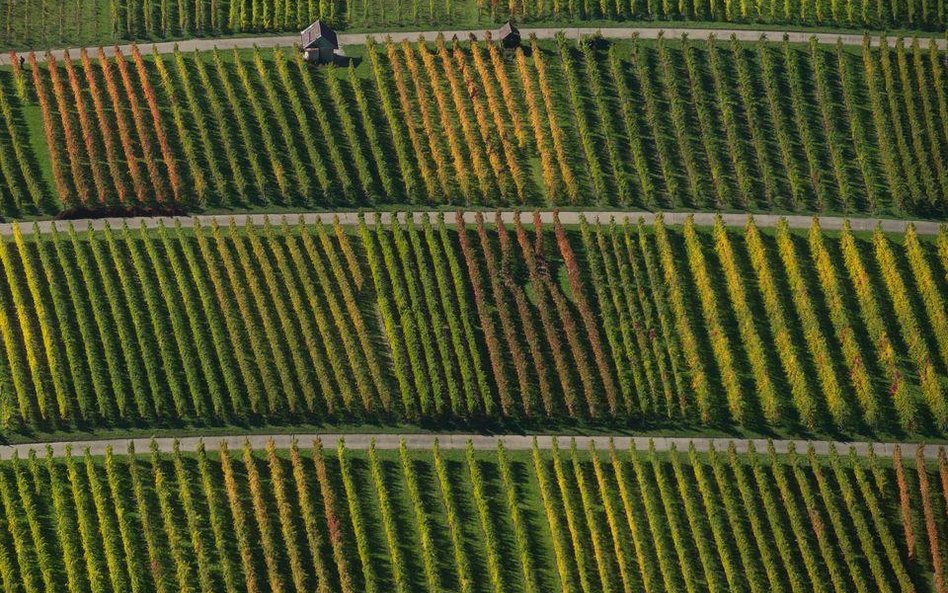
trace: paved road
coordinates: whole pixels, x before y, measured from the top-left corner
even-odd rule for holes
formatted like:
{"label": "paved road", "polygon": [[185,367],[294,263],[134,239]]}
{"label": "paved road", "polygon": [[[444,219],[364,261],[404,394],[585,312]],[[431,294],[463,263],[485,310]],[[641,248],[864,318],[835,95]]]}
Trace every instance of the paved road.
{"label": "paved road", "polygon": [[[286,449],[296,439],[302,447],[309,447],[316,438],[321,438],[326,445],[333,446],[341,436],[347,447],[353,449],[366,449],[373,438],[378,449],[397,449],[403,438],[410,449],[430,449],[437,438],[442,449],[464,449],[471,441],[476,449],[487,450],[496,449],[498,441],[503,441],[505,447],[514,450],[529,450],[535,437],[519,435],[494,436],[453,434],[412,434],[408,435],[386,434],[310,434],[288,435],[271,435],[188,437],[177,439],[182,452],[195,451],[204,440],[212,450],[225,441],[230,449],[240,448],[248,441],[254,449],[264,449],[271,439],[277,448]],[[673,447],[686,452],[692,443],[699,452],[707,452],[712,445],[719,451],[725,451],[732,441],[738,452],[746,452],[752,443],[758,452],[767,452],[768,440],[648,437],[614,436],[559,436],[559,447],[569,447],[571,438],[575,438],[578,448],[585,449],[592,443],[599,449],[606,449],[611,437],[619,450],[628,449],[633,443],[638,450],[647,450],[652,441],[657,451],[668,451]],[[859,456],[867,456],[871,448],[879,457],[891,457],[896,443],[887,443],[774,440],[773,444],[777,453],[786,453],[793,445],[802,454],[812,445],[818,455],[826,455],[834,445],[840,453],[847,454],[852,447]],[[49,443],[53,456],[63,457],[68,449],[78,455],[87,449],[94,455],[103,455],[109,446],[116,452],[125,452],[131,442],[138,452],[147,452],[153,439],[141,438]],[[46,444],[0,445],[0,460],[10,459],[13,454],[23,457],[32,449],[44,455]],[[160,450],[171,452],[175,438],[154,438]],[[536,436],[537,444],[541,449],[550,449],[554,436]],[[917,443],[899,443],[905,454],[914,454]],[[938,447],[930,446],[924,452],[927,459],[937,459]]]}
{"label": "paved road", "polygon": [[[161,224],[172,226],[179,222],[183,227],[193,227],[197,221],[204,227],[211,224],[226,225],[232,220],[239,225],[251,224],[262,225],[267,220],[278,225],[285,218],[292,224],[298,222],[301,216],[307,224],[314,224],[319,220],[330,221],[337,216],[342,224],[353,225],[358,222],[358,212],[335,212],[276,215],[255,214],[241,215],[208,215],[192,217],[151,217],[86,219],[71,221],[41,221],[34,224],[21,222],[20,229],[24,234],[31,234],[37,229],[42,233],[51,231],[54,225],[60,230],[64,230],[71,222],[77,231],[84,231],[90,228],[101,231],[107,224],[113,228],[120,228],[126,222],[133,228],[140,228],[142,224],[149,228],[156,228]],[[849,219],[851,229],[858,231],[872,231],[878,224],[885,232],[902,233],[909,223],[914,224],[919,234],[930,235],[938,234],[943,223],[928,221],[910,221],[891,219],[865,218]],[[648,223],[653,223],[657,213],[637,211],[559,211],[559,219],[564,224],[578,224],[581,214],[591,222],[598,220],[606,222],[611,218],[621,221],[627,218],[634,221],[641,217]],[[781,218],[785,218],[791,228],[808,229],[812,223],[814,217],[803,215],[784,216],[769,214],[758,214],[753,217],[759,227],[774,227]],[[841,230],[846,219],[841,217],[818,217],[823,230]],[[745,214],[721,214],[723,222],[729,227],[743,227],[749,217]],[[696,224],[703,226],[713,225],[717,214],[712,212],[693,213]],[[666,224],[682,224],[690,213],[663,213]],[[2,223],[0,227],[0,235],[11,236],[15,223]],[[553,211],[543,211],[540,219],[545,223],[552,223]],[[505,222],[512,222],[515,211],[502,211],[502,217]],[[475,212],[467,211],[462,214],[466,222],[473,223],[475,219]],[[383,222],[388,223],[394,214],[386,212],[381,214]],[[494,220],[494,211],[485,211],[484,216],[489,222]],[[532,214],[528,212],[520,215],[525,222],[532,222]],[[423,212],[413,212],[415,222],[420,222]],[[448,212],[444,214],[448,221],[453,223],[455,214]],[[427,212],[430,217],[438,216],[438,212]],[[404,220],[407,215],[400,212],[399,219]],[[373,221],[372,215],[367,213],[367,220]]]}
{"label": "paved road", "polygon": [[[666,37],[677,37],[687,33],[692,39],[705,39],[712,34],[723,39],[734,35],[741,41],[755,41],[765,34],[772,40],[782,40],[782,32],[773,30],[711,29],[680,27],[661,27],[657,23],[655,27],[552,28],[521,28],[523,36],[535,35],[542,40],[555,37],[558,32],[563,31],[567,37],[575,39],[600,32],[604,37],[618,39],[629,38],[636,35],[644,39],[655,39],[663,32]],[[153,44],[159,53],[171,53],[177,45],[182,51],[241,48],[282,46],[288,48],[299,40],[299,35],[281,35],[277,36],[239,38],[199,38]],[[390,37],[395,41],[407,40],[414,41],[423,35],[428,39],[433,39],[439,31],[396,31],[398,32],[347,33],[337,35],[341,46],[363,44],[369,36],[380,40]],[[786,33],[792,42],[807,42],[813,36],[821,43],[836,43],[839,38],[845,45],[861,45],[864,37],[859,34],[846,34],[792,31]],[[461,39],[467,39],[469,35],[483,36],[485,29],[455,30],[440,31],[449,39],[455,36]],[[50,52],[59,60],[64,56],[66,49],[55,49]],[[941,50],[945,50],[948,40],[941,38],[935,40]],[[0,66],[9,64],[10,56],[4,53],[0,58]],[[123,53],[129,53],[132,44],[118,46]],[[114,55],[115,46],[105,48],[106,55]],[[69,48],[71,56],[78,56],[79,48]],[[880,38],[875,35],[870,43],[877,46]],[[147,47],[148,43],[142,43],[142,48]],[[88,50],[97,52],[97,47]]]}

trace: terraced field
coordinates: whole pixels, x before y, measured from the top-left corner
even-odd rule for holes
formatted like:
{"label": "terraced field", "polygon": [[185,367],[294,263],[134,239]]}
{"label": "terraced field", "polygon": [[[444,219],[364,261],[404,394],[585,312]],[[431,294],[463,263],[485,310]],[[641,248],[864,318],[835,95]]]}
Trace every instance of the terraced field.
{"label": "terraced field", "polygon": [[615,222],[568,228],[525,223],[458,226],[425,216],[417,223],[303,226],[280,220],[262,227],[120,228],[77,234],[66,225],[52,234],[15,235],[1,244],[0,326],[4,348],[0,389],[4,425],[11,430],[240,424],[349,423],[524,423],[538,427],[565,424],[622,427],[653,425],[762,428],[873,433],[941,433],[948,424],[945,389],[948,348],[944,299],[948,268],[948,233],[936,236],[834,233],[791,231],[783,222],[775,229],[697,228],[690,220],[682,227]]}
{"label": "terraced field", "polygon": [[312,449],[219,451],[110,453],[103,459],[77,453],[62,459],[31,457],[0,465],[0,499],[6,519],[0,526],[0,578],[6,590],[225,591],[550,591],[882,591],[937,590],[942,582],[945,523],[943,480],[948,471],[943,451],[937,468],[903,459],[898,451],[892,462],[833,455],[714,452],[707,454],[565,449],[548,451],[415,451],[347,450],[341,440],[334,452],[317,441]]}
{"label": "terraced field", "polygon": [[320,208],[402,204],[451,205],[588,205],[658,209],[707,208],[752,211],[846,212],[943,217],[948,193],[948,122],[943,53],[923,40],[889,40],[879,49],[833,46],[686,40],[583,42],[577,47],[563,37],[554,43],[534,42],[512,54],[486,42],[384,43],[346,49],[356,59],[347,67],[309,69],[296,52],[266,50],[142,56],[137,49],[113,59],[83,53],[58,61],[30,54],[26,66],[0,72],[0,210],[7,217],[290,207]]}

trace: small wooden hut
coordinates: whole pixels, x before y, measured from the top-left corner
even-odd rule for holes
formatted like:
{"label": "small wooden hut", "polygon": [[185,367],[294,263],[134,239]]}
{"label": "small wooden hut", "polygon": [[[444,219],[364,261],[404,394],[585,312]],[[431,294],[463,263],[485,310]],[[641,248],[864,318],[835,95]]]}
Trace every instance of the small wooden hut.
{"label": "small wooden hut", "polygon": [[504,49],[513,50],[519,47],[521,43],[521,34],[512,21],[508,21],[499,29],[499,36],[501,45]]}
{"label": "small wooden hut", "polygon": [[335,53],[339,48],[336,32],[324,22],[317,20],[302,32],[300,47],[304,54],[307,61],[315,63],[331,63],[334,59]]}

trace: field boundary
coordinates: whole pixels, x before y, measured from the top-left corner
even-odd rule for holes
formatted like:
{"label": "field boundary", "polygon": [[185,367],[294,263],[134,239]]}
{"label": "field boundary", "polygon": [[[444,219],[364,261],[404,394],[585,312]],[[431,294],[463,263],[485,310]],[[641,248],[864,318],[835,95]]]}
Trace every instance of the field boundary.
{"label": "field boundary", "polygon": [[[636,35],[643,39],[656,39],[661,32],[670,39],[686,34],[693,39],[707,39],[711,34],[723,40],[733,35],[740,41],[758,41],[763,34],[772,41],[780,41],[785,34],[792,43],[807,43],[814,36],[819,43],[834,44],[840,39],[844,45],[859,46],[863,44],[863,34],[791,31],[673,27],[550,27],[534,28],[524,27],[519,30],[525,37],[533,35],[540,39],[552,39],[561,31],[570,39],[601,33],[603,37],[611,39],[627,39]],[[238,49],[282,47],[290,47],[299,40],[299,35],[280,35],[274,36],[227,38],[199,38],[150,44],[146,41],[137,45],[143,48],[153,47],[160,53],[172,53],[177,46],[181,51],[223,49]],[[480,38],[487,30],[496,36],[499,29],[479,29],[432,31],[399,31],[363,33],[339,33],[338,38],[340,46],[364,44],[369,37],[382,40],[390,37],[395,43],[403,40],[416,41],[420,35],[432,40],[440,33],[450,40],[455,36],[465,40],[472,34]],[[107,46],[102,46],[107,56],[112,58],[116,48],[127,54],[135,43]],[[66,51],[77,57],[80,47],[49,50],[58,61],[62,59]],[[948,42],[945,38],[934,38],[939,50],[946,50]],[[0,57],[0,65],[10,65],[10,56],[3,53]],[[872,35],[870,43],[874,46],[879,45],[880,35]],[[85,48],[90,51],[97,50],[99,45]]]}
{"label": "field boundary", "polygon": [[[476,450],[495,450],[500,440],[508,450],[531,450],[535,438],[539,449],[551,449],[555,438],[561,448],[569,447],[574,438],[578,449],[585,450],[592,444],[599,450],[607,449],[611,439],[618,450],[625,450],[634,445],[639,450],[647,450],[652,442],[656,451],[663,452],[672,450],[687,451],[692,444],[698,452],[708,452],[713,445],[718,451],[726,451],[732,442],[738,453],[747,453],[752,447],[758,452],[767,452],[770,442],[778,454],[788,453],[792,449],[804,454],[812,446],[817,455],[828,455],[834,446],[840,454],[848,454],[852,448],[859,457],[867,457],[871,451],[878,457],[891,458],[896,446],[913,450],[921,443],[881,443],[814,440],[783,440],[607,435],[536,435],[418,434],[381,434],[301,433],[297,434],[200,436],[116,439],[80,441],[62,441],[47,443],[28,443],[0,446],[0,460],[10,460],[15,453],[23,459],[32,450],[42,455],[48,446],[54,457],[65,457],[67,450],[79,455],[88,450],[93,455],[104,455],[108,446],[118,453],[125,453],[131,444],[138,453],[147,452],[154,442],[161,451],[171,452],[176,441],[181,452],[195,452],[203,442],[212,450],[224,441],[230,449],[239,449],[248,441],[253,449],[264,449],[272,439],[277,449],[287,449],[295,441],[307,449],[318,437],[326,444],[334,445],[339,439],[343,439],[347,448],[358,450],[367,449],[374,438],[376,449],[398,449],[403,438],[408,449],[427,450],[432,448],[436,439],[441,449],[455,450],[467,448],[469,441]],[[932,446],[924,449],[923,454],[927,460],[937,460],[940,446]]]}
{"label": "field boundary", "polygon": [[[174,217],[146,217],[56,220],[0,224],[0,236],[12,235],[14,226],[18,225],[22,234],[49,233],[55,228],[62,231],[72,224],[76,231],[102,230],[107,226],[120,229],[126,223],[132,228],[157,228],[162,225],[173,227],[178,224],[185,228],[197,226],[229,225],[232,220],[238,225],[262,226],[268,221],[272,224],[282,224],[285,219],[290,224],[297,224],[301,219],[307,224],[315,224],[320,221],[331,222],[337,218],[342,225],[354,225],[358,223],[360,213],[351,211],[343,212],[321,212],[262,214],[207,215]],[[744,227],[751,215],[759,228],[774,227],[784,218],[790,228],[809,229],[815,217],[824,231],[842,230],[844,222],[848,220],[852,231],[873,231],[878,225],[884,232],[903,233],[911,223],[919,235],[938,235],[945,222],[877,218],[853,218],[826,216],[698,212],[661,212],[666,225],[681,225],[690,216],[694,216],[694,223],[699,226],[713,226],[718,215],[727,227]],[[590,222],[602,222],[644,219],[647,224],[652,224],[659,213],[643,211],[548,211],[540,211],[540,219],[545,224],[551,224],[556,212],[561,223],[566,225],[579,224],[581,214]],[[445,215],[448,222],[454,222],[454,213],[442,211],[416,212],[409,213],[381,212],[381,221],[387,225],[395,215],[403,222],[409,214],[418,223],[426,213],[430,217]],[[516,211],[503,209],[500,213],[505,224],[513,221]],[[462,211],[465,222],[473,225],[477,211]],[[488,222],[493,221],[497,211],[480,211]],[[531,211],[521,211],[521,218],[527,222],[533,220]],[[367,222],[373,222],[373,212],[365,212]]]}

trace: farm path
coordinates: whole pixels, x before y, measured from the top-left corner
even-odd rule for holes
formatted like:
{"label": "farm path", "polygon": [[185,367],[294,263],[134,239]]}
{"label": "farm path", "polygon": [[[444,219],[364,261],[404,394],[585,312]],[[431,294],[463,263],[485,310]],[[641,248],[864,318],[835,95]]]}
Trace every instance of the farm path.
{"label": "farm path", "polygon": [[[674,38],[686,34],[693,39],[706,39],[712,34],[722,39],[733,36],[742,41],[757,41],[763,34],[775,41],[782,39],[783,32],[775,30],[721,29],[655,26],[651,27],[574,27],[520,28],[524,36],[534,35],[541,39],[552,39],[561,31],[569,38],[576,39],[599,32],[606,38],[617,39],[631,38],[634,34],[644,39],[654,39],[664,32],[665,37]],[[235,38],[198,38],[152,44],[158,53],[172,53],[176,45],[182,51],[243,48],[262,47],[290,47],[299,40],[299,35],[282,35]],[[420,35],[432,40],[440,31],[384,31],[369,33],[339,33],[338,38],[340,46],[363,44],[369,36],[379,40],[389,37],[398,43],[403,40],[416,41]],[[863,39],[862,34],[844,34],[827,32],[791,31],[785,33],[791,42],[804,43],[814,36],[819,43],[836,43],[838,39],[845,45],[862,45]],[[449,39],[456,36],[460,39],[467,39],[469,35],[483,36],[486,29],[450,30],[441,31]],[[114,55],[116,46],[124,53],[131,51],[132,43],[126,45],[103,47],[107,56]],[[50,50],[57,59],[62,59],[66,51],[78,56],[79,48]],[[944,37],[936,40],[939,50],[945,50],[948,42]],[[10,56],[4,53],[0,58],[0,65],[9,65]],[[880,37],[874,35],[871,40],[872,45],[878,45]],[[144,42],[139,45],[145,49],[149,44]],[[491,32],[496,36],[498,29]],[[92,51],[99,48],[86,48]]]}
{"label": "farm path", "polygon": [[[107,226],[119,228],[126,223],[132,228],[156,228],[160,225],[189,227],[230,224],[231,219],[239,226],[249,224],[259,226],[267,221],[281,225],[284,219],[292,225],[302,218],[305,223],[314,224],[320,220],[328,222],[337,217],[343,225],[357,225],[359,212],[326,212],[296,214],[265,214],[203,215],[191,217],[151,217],[84,219],[69,221],[45,221],[19,223],[22,234],[31,234],[37,230],[41,233],[50,232],[55,227],[63,231],[71,223],[77,231],[100,230]],[[875,218],[853,218],[818,216],[821,228],[828,231],[841,230],[847,219],[853,231],[873,231],[878,224],[885,232],[902,233],[910,223],[915,226],[917,233],[923,235],[937,235],[943,223],[932,221],[915,221]],[[562,224],[579,224],[581,214],[590,222],[628,219],[634,221],[643,218],[646,223],[653,223],[657,213],[641,211],[560,211],[558,215]],[[808,229],[814,217],[806,215],[755,214],[753,218],[758,227],[774,227],[782,219],[786,219],[790,228]],[[694,216],[694,222],[700,226],[712,226],[719,214],[714,212],[699,212],[693,213],[670,212],[661,214],[667,224],[682,224],[689,215]],[[747,224],[748,213],[722,213],[721,218],[725,225],[731,227],[742,227]],[[12,234],[15,223],[1,223],[0,236],[8,236]],[[542,211],[540,216],[542,223],[553,223],[554,211]],[[506,223],[513,222],[515,211],[502,211],[501,216]],[[476,212],[466,210],[463,214],[466,223],[474,223]],[[382,223],[389,223],[394,213],[384,211],[381,215]],[[492,221],[495,215],[493,211],[483,211],[485,219]],[[414,220],[419,223],[424,212],[413,212]],[[524,221],[532,221],[531,212],[521,213]],[[444,212],[446,219],[453,223],[454,213]],[[404,220],[407,213],[398,213],[399,220]],[[442,212],[427,212],[433,218]]]}
{"label": "farm path", "polygon": [[[367,449],[374,438],[377,449],[398,449],[403,438],[409,449],[431,449],[436,438],[441,449],[465,449],[470,441],[476,450],[494,450],[501,440],[505,448],[512,450],[530,450],[534,437],[529,435],[425,434],[355,434],[309,433],[298,434],[210,436],[206,438],[197,436],[177,438],[179,449],[183,452],[194,452],[203,441],[212,449],[225,441],[230,449],[238,449],[248,442],[255,450],[264,449],[272,439],[277,449],[289,448],[295,439],[302,447],[309,447],[317,437],[330,445],[343,438],[348,449]],[[712,446],[719,451],[726,451],[732,442],[738,452],[747,452],[752,446],[759,452],[766,452],[770,441],[763,439],[746,439],[628,436],[545,436],[536,436],[538,448],[550,449],[555,437],[561,447],[569,447],[574,437],[579,449],[588,449],[591,443],[599,450],[607,449],[611,438],[617,449],[626,450],[633,444],[639,450],[647,450],[651,441],[657,451],[668,451],[674,448],[685,453],[693,445],[698,452],[708,452]],[[92,455],[102,455],[110,447],[117,452],[125,452],[131,444],[139,452],[147,452],[153,441],[161,451],[171,451],[176,439],[172,437],[53,442],[48,444],[32,443],[0,446],[0,460],[10,459],[14,453],[23,459],[32,448],[42,455],[48,445],[55,457],[65,456],[67,451],[81,455],[87,448]],[[891,457],[896,445],[914,450],[918,443],[886,443],[811,441],[802,439],[797,441],[787,440],[773,440],[773,446],[777,453],[786,453],[792,449],[805,453],[811,445],[818,455],[826,455],[834,447],[843,455],[854,449],[859,456],[867,456],[871,450],[879,457]],[[937,459],[939,447],[928,447],[923,451],[927,459]]]}

